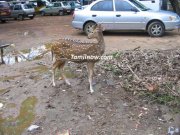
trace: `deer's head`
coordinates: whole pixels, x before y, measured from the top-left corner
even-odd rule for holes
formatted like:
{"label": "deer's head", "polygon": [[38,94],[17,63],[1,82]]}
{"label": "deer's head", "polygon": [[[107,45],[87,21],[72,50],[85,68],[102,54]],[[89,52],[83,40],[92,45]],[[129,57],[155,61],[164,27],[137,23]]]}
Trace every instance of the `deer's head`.
{"label": "deer's head", "polygon": [[101,24],[96,24],[94,27],[92,32],[88,34],[88,38],[90,39],[97,38],[95,39],[99,39],[102,37],[99,37],[103,35],[102,34],[104,30],[104,29]]}

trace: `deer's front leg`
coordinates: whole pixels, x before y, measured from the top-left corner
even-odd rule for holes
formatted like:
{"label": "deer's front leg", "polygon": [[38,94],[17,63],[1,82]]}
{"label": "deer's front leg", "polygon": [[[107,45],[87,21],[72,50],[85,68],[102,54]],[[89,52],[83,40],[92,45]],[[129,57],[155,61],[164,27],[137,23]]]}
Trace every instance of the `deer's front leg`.
{"label": "deer's front leg", "polygon": [[87,64],[88,72],[88,76],[90,87],[90,92],[93,93],[94,91],[92,84],[93,73],[94,65],[96,63],[92,62],[88,62]]}

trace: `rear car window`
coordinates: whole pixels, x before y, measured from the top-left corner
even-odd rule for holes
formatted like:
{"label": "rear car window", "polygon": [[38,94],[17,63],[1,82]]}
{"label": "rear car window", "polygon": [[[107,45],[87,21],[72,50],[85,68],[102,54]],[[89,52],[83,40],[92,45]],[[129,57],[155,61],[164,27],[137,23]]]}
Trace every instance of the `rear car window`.
{"label": "rear car window", "polygon": [[112,0],[104,0],[106,1],[101,1],[95,4],[91,9],[93,11],[113,11],[113,5]]}
{"label": "rear car window", "polygon": [[25,9],[29,9],[33,8],[32,5],[28,4],[25,4],[24,7]]}
{"label": "rear car window", "polygon": [[21,5],[15,5],[14,10],[22,10]]}

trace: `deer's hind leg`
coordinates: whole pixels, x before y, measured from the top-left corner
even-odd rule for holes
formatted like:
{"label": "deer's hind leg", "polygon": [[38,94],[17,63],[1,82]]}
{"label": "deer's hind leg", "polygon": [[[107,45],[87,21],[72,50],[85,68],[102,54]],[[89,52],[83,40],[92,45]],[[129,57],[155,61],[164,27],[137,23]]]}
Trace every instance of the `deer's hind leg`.
{"label": "deer's hind leg", "polygon": [[55,81],[55,74],[56,68],[60,66],[61,62],[60,64],[60,61],[56,61],[53,63],[52,72],[52,82],[53,86],[56,86]]}
{"label": "deer's hind leg", "polygon": [[62,78],[64,79],[63,70],[65,63],[65,61],[56,60],[53,65],[52,72],[53,70],[52,80],[53,86],[57,85],[55,83],[55,78],[56,68],[60,69],[60,73]]}
{"label": "deer's hind leg", "polygon": [[66,84],[71,85],[71,84],[67,78],[66,77],[64,73],[64,68],[65,62],[60,65],[59,66],[60,72],[63,79],[65,80]]}
{"label": "deer's hind leg", "polygon": [[94,68],[94,64],[96,63],[92,62],[88,62],[87,65],[88,72],[88,76],[90,87],[90,92],[93,93],[94,91],[92,84],[93,74]]}

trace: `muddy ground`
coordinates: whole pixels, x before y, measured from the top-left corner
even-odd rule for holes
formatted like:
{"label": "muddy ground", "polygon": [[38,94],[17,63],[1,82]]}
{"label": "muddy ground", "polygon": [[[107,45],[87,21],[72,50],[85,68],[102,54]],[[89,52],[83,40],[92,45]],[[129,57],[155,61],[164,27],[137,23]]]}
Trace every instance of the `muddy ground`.
{"label": "muddy ground", "polygon": [[[3,106],[0,111],[0,135],[27,135],[31,134],[36,135],[54,135],[69,131],[71,135],[156,135],[166,135],[169,127],[180,127],[180,114],[173,111],[172,107],[155,103],[150,103],[143,100],[136,100],[132,92],[125,91],[121,86],[121,84],[118,78],[113,76],[112,73],[104,70],[100,70],[99,64],[96,64],[94,82],[95,92],[92,94],[89,93],[89,88],[86,67],[84,64],[80,65],[71,63],[67,64],[65,69],[72,86],[67,86],[63,80],[57,80],[57,86],[53,87],[50,85],[51,81],[51,57],[49,53],[44,55],[44,56],[32,61],[26,61],[9,65],[0,65],[0,100]],[[17,21],[10,21],[5,24],[0,24],[0,41],[6,43],[15,43],[17,50],[23,50],[22,53],[27,53],[29,48],[41,46],[50,41],[64,36],[87,40],[85,35],[81,31],[73,29],[71,25],[72,16],[48,16],[44,17],[37,17],[33,20]],[[180,48],[180,39],[177,31],[167,32],[165,36],[161,38],[151,38],[145,33],[104,32],[104,36],[106,44],[106,53],[111,53],[118,50],[126,50],[133,49],[139,46],[143,49],[164,49],[162,50]],[[32,123],[41,127],[37,130],[32,132],[28,132],[27,129]]]}

